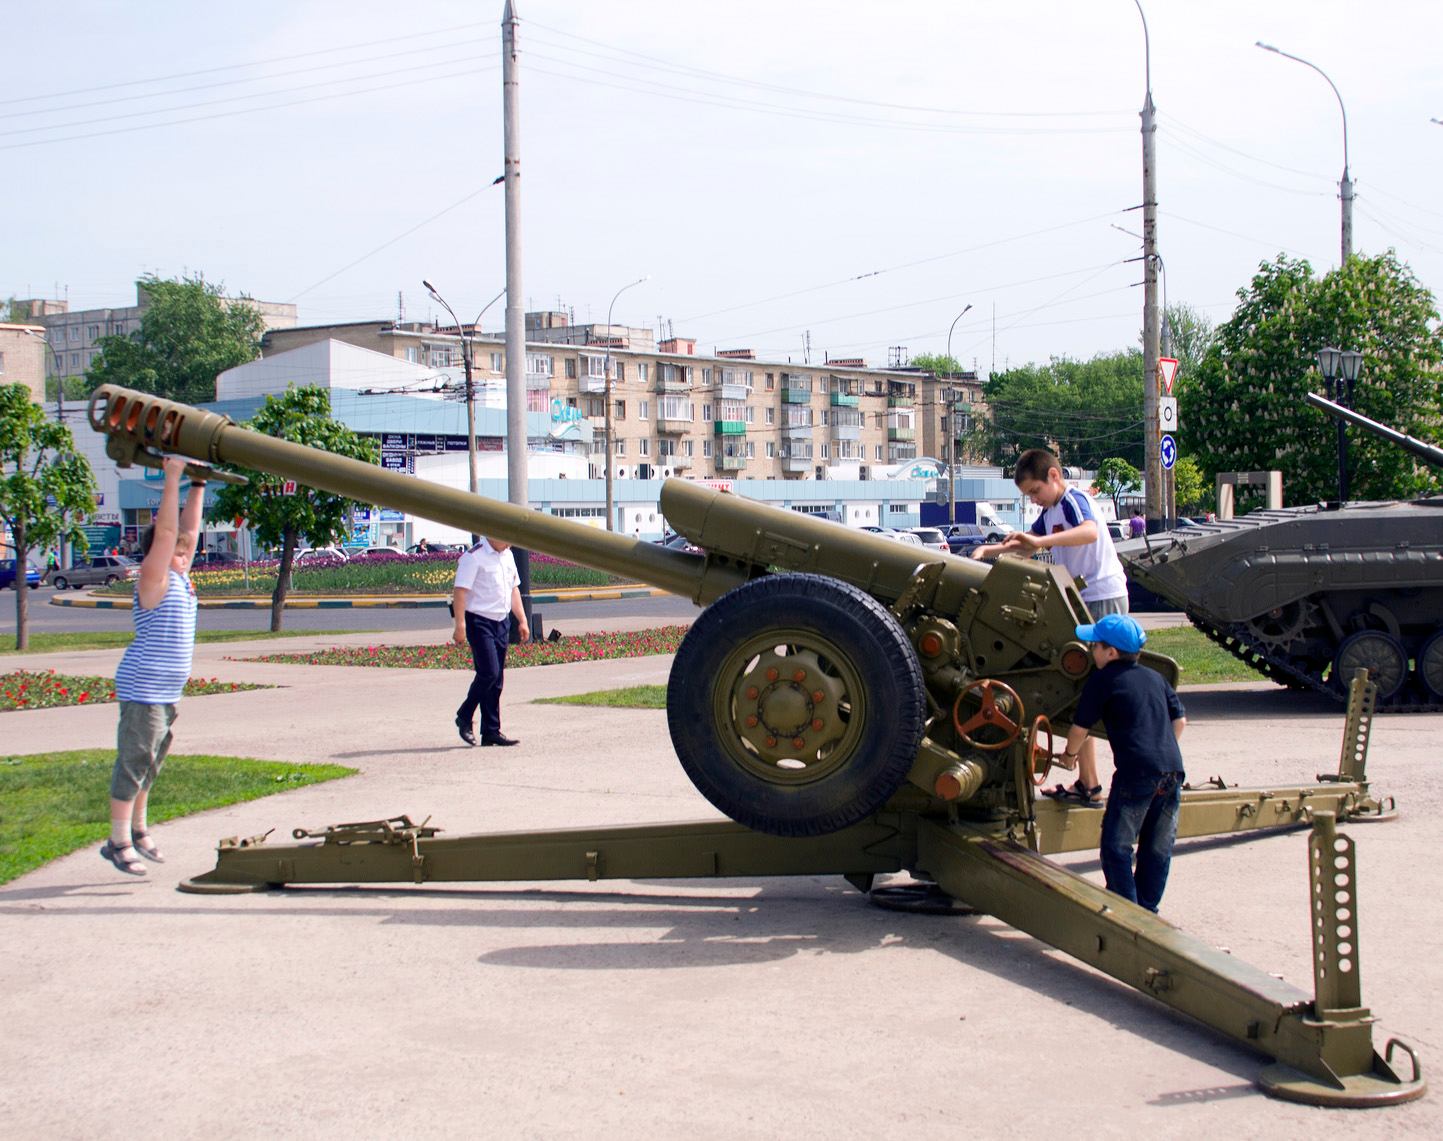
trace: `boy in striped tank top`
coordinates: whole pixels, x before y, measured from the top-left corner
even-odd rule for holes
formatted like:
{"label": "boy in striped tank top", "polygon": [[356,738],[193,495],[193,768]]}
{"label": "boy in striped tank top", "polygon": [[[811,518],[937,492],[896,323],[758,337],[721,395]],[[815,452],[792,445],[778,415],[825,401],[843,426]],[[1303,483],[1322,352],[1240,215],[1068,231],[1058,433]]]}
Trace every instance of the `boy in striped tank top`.
{"label": "boy in striped tank top", "polygon": [[183,512],[179,505],[180,486],[188,460],[174,455],[164,459],[165,484],[153,524],[143,532],[141,542],[143,557],[132,613],[135,636],[117,668],[115,690],[120,709],[117,750],[110,791],[111,836],[101,849],[101,856],[129,875],[144,875],[147,871],[139,856],[161,864],[165,860],[147,830],[148,795],[169,751],[178,703],[192,666],[197,600],[188,575],[201,528],[205,480],[194,479]]}

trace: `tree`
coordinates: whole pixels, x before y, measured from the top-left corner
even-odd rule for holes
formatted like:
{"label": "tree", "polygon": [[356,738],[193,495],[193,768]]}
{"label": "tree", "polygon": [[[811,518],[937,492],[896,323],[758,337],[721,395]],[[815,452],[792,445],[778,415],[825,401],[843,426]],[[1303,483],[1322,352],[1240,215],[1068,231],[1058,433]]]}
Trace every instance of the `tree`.
{"label": "tree", "polygon": [[1120,497],[1123,493],[1141,488],[1141,475],[1137,468],[1123,459],[1116,457],[1110,457],[1097,466],[1094,485],[1099,492],[1113,500],[1116,518],[1123,518]]}
{"label": "tree", "polygon": [[952,357],[945,354],[922,354],[910,359],[911,366],[933,373],[938,376],[960,375],[965,371],[959,363]]}
{"label": "tree", "polygon": [[222,286],[207,283],[201,275],[168,281],[149,274],[138,283],[149,299],[137,329],[128,335],[111,335],[99,338],[100,353],[85,375],[86,393],[102,383],[114,384],[192,404],[215,400],[215,381],[219,373],[258,358],[265,325],[261,311],[247,299],[229,300],[223,297]]}
{"label": "tree", "polygon": [[46,420],[42,409],[32,401],[28,388],[22,385],[0,386],[0,518],[9,526],[14,550],[16,577],[16,650],[28,649],[28,585],[25,577],[29,550],[42,549],[66,539],[83,552],[87,545],[80,523],[94,513],[96,484],[87,460],[74,452],[74,441],[68,427]]}
{"label": "tree", "polygon": [[[1313,354],[1326,345],[1359,350],[1365,355],[1353,405],[1365,415],[1430,442],[1439,443],[1443,388],[1443,343],[1435,300],[1392,251],[1370,258],[1355,255],[1342,267],[1318,279],[1307,262],[1282,256],[1261,265],[1249,288],[1238,291],[1240,303],[1232,318],[1220,325],[1194,382],[1179,387],[1182,442],[1208,472],[1281,469],[1287,501],[1300,504],[1337,497],[1336,421],[1302,402],[1303,392],[1326,390]],[[1359,499],[1388,499],[1437,491],[1440,475],[1397,447],[1360,430],[1349,427],[1349,494]]]}
{"label": "tree", "polygon": [[1191,380],[1196,377],[1208,349],[1216,335],[1213,323],[1210,318],[1185,302],[1166,306],[1165,321],[1168,332],[1169,348],[1168,354],[1179,361],[1178,377]]}
{"label": "tree", "polygon": [[[293,495],[283,494],[283,479],[272,474],[236,467],[250,482],[243,486],[221,484],[209,516],[212,520],[247,519],[255,537],[265,545],[282,547],[276,587],[272,596],[271,631],[281,631],[284,602],[291,586],[292,564],[299,537],[305,536],[313,546],[329,545],[346,538],[348,517],[360,504],[348,498],[298,485]],[[366,439],[332,418],[329,399],[325,389],[309,386],[289,389],[280,396],[268,396],[254,417],[243,425],[253,431],[372,464],[380,460],[375,441]]]}
{"label": "tree", "polygon": [[1064,463],[1094,470],[1108,457],[1120,457],[1135,466],[1143,464],[1142,412],[1143,358],[1138,349],[1096,355],[1086,362],[1055,356],[1045,367],[1032,364],[993,375],[984,387],[989,416],[979,417],[967,441],[973,451],[1006,468],[1021,451],[1038,446],[1053,449]]}
{"label": "tree", "polygon": [[1174,501],[1178,515],[1196,514],[1205,509],[1212,498],[1212,489],[1206,485],[1202,471],[1194,457],[1190,455],[1178,458],[1173,469],[1174,489]]}

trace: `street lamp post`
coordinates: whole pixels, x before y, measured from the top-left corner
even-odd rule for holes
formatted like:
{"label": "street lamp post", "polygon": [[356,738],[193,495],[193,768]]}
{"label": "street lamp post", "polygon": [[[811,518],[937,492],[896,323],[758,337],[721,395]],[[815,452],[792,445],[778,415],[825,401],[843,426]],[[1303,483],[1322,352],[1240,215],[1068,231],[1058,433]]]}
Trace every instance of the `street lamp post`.
{"label": "street lamp post", "polygon": [[1335,84],[1320,68],[1308,61],[1258,40],[1255,46],[1307,66],[1322,76],[1332,89],[1338,101],[1342,116],[1343,136],[1344,166],[1340,182],[1341,216],[1341,266],[1345,266],[1352,253],[1352,222],[1353,186],[1349,171],[1346,112],[1341,96]]}
{"label": "street lamp post", "polygon": [[[1344,351],[1334,347],[1325,347],[1316,353],[1320,370],[1326,382],[1331,386],[1335,386],[1334,395],[1338,404],[1351,408],[1355,385],[1361,370],[1362,353],[1351,350]],[[1345,423],[1340,417],[1337,422],[1338,477],[1338,499],[1340,504],[1346,503],[1348,495],[1347,452]]]}
{"label": "street lamp post", "polygon": [[[957,427],[956,418],[956,390],[949,385],[948,392],[949,456],[949,524],[956,524],[956,501],[955,468]],[[946,352],[949,370],[955,375],[956,367],[951,355],[950,349],[952,334],[956,324],[973,307],[970,302],[956,317],[949,328]]]}
{"label": "street lamp post", "polygon": [[1143,157],[1143,204],[1144,302],[1143,342],[1144,364],[1144,474],[1146,529],[1150,534],[1166,526],[1166,504],[1161,456],[1161,435],[1159,417],[1159,373],[1161,318],[1159,303],[1159,265],[1157,219],[1156,111],[1150,85],[1150,36],[1140,0],[1134,0],[1143,23],[1145,55],[1145,100],[1140,114]]}
{"label": "street lamp post", "polygon": [[613,483],[613,449],[612,428],[613,424],[612,391],[612,376],[610,363],[612,315],[615,302],[621,293],[648,280],[650,275],[645,276],[620,288],[612,298],[607,313],[607,341],[604,365],[604,414],[605,450],[604,454],[605,472],[606,524],[609,531],[615,531]]}
{"label": "street lamp post", "polygon": [[[468,334],[451,307],[428,280],[423,280],[422,284],[433,298],[447,310],[457,325],[457,330],[462,342],[463,367],[465,381],[464,388],[467,419],[468,461],[468,489],[473,495],[478,493],[477,460],[474,406],[473,357],[473,340],[476,326],[486,311],[506,293],[504,289],[493,298],[478,314]],[[473,545],[479,537],[473,534],[472,539]]]}

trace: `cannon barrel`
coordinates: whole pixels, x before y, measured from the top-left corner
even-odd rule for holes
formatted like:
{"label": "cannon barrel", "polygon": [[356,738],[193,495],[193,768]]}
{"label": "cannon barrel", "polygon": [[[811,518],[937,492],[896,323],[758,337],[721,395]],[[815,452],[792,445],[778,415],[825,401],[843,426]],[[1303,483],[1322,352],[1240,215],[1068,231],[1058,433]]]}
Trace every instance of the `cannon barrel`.
{"label": "cannon barrel", "polygon": [[131,447],[176,453],[214,464],[230,464],[293,479],[307,486],[417,515],[612,573],[634,578],[704,604],[769,569],[820,573],[845,580],[888,602],[899,599],[922,564],[945,562],[941,592],[957,602],[988,575],[987,565],[902,545],[872,533],[854,531],[831,522],[772,507],[683,480],[667,480],[661,491],[661,509],[674,528],[706,552],[701,554],[670,549],[412,477],[248,430],[224,415],[112,385],[102,385],[92,396],[88,410],[92,427]]}
{"label": "cannon barrel", "polygon": [[1443,467],[1443,449],[1393,429],[1319,395],[1309,392],[1303,395],[1306,402],[1330,415],[1347,421],[1373,434],[1388,440],[1435,467]]}

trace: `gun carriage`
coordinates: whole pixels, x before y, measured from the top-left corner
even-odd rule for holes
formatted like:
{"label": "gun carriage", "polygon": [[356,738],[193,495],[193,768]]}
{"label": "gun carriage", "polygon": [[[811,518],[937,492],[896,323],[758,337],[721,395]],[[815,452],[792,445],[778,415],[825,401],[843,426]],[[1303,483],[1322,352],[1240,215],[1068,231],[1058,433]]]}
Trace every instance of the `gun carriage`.
{"label": "gun carriage", "polygon": [[[163,452],[251,469],[436,520],[658,586],[706,605],[677,652],[668,683],[667,718],[676,754],[698,790],[730,820],[447,837],[406,817],[293,832],[294,844],[271,844],[262,836],[221,841],[215,869],[184,882],[182,890],[220,894],[298,884],[838,874],[865,893],[879,874],[908,872],[1276,1059],[1259,1082],[1274,1095],[1322,1104],[1371,1106],[1413,1099],[1426,1089],[1415,1057],[1399,1042],[1375,1052],[1354,969],[1336,970],[1356,936],[1355,902],[1316,895],[1318,990],[1313,997],[1187,935],[1173,925],[1045,859],[1046,854],[1097,846],[1102,812],[1034,797],[1052,762],[1051,731],[1063,728],[1093,663],[1073,630],[1090,619],[1077,583],[1061,567],[1006,557],[991,565],[925,551],[675,479],[660,489],[663,514],[701,553],[661,548],[247,431],[218,414],[106,385],[91,397],[90,418],[117,462],[150,462]],[[1354,685],[1339,773],[1288,789],[1242,790],[1221,784],[1185,792],[1178,835],[1197,837],[1312,823],[1315,880],[1352,855],[1351,840],[1332,831],[1337,821],[1387,818],[1365,777],[1365,759],[1375,686],[1360,677]],[[1176,664],[1146,653],[1144,663],[1176,682]],[[1412,1060],[1407,1077],[1393,1063],[1399,1049]]]}

